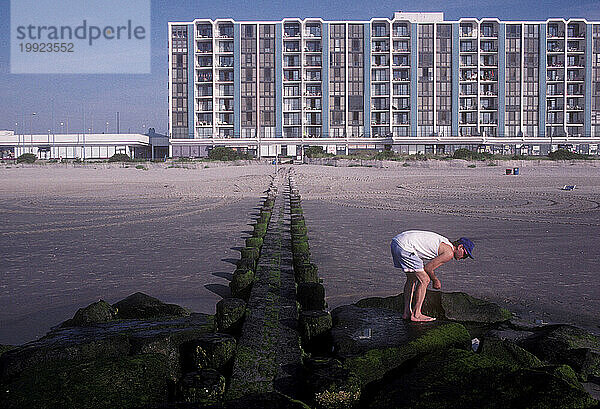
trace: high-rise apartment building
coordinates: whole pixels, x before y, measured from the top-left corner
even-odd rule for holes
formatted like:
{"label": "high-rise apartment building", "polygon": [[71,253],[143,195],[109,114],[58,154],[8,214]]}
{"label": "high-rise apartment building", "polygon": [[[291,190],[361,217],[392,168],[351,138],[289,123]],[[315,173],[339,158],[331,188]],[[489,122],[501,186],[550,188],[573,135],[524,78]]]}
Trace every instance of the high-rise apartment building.
{"label": "high-rise apartment building", "polygon": [[169,22],[169,128],[173,156],[198,156],[207,145],[247,146],[268,155],[276,152],[293,155],[302,145],[323,145],[330,150],[390,146],[426,151],[440,150],[449,145],[524,145],[529,151],[544,150],[544,145],[562,143],[582,144],[594,152],[600,139],[600,22],[589,22],[583,19],[550,19],[546,21],[503,21],[493,18],[445,21],[442,13],[409,13],[397,12],[392,19],[376,18],[366,21],[326,21],[317,18],[238,22],[230,19],[197,19],[191,22]]}

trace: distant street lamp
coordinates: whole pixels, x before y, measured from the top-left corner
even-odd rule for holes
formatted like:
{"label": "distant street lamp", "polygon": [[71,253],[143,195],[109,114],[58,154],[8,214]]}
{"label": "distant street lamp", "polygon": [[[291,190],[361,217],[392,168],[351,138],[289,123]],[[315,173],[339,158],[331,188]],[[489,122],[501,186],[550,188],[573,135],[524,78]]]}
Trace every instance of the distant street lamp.
{"label": "distant street lamp", "polygon": [[108,127],[109,123],[108,120],[105,124],[105,133],[108,133]]}
{"label": "distant street lamp", "polygon": [[15,153],[15,157],[17,157],[18,149],[18,148],[20,144],[20,135],[18,131],[18,122],[15,122],[15,130],[17,133],[18,140],[17,143],[17,147],[14,153]]}
{"label": "distant street lamp", "polygon": [[33,112],[32,115],[30,122],[30,139],[31,145],[29,148],[29,152],[32,152],[33,150],[33,121],[34,117],[38,114],[35,112]]}

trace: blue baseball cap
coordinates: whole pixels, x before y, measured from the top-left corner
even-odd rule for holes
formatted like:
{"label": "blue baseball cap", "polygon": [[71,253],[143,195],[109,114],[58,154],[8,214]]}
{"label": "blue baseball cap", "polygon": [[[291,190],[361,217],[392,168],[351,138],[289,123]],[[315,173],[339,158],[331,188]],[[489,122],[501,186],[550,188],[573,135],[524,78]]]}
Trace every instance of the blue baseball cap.
{"label": "blue baseball cap", "polygon": [[462,244],[468,256],[469,257],[473,259],[472,252],[474,248],[474,244],[470,239],[463,237],[462,237],[458,240],[458,244],[460,245]]}

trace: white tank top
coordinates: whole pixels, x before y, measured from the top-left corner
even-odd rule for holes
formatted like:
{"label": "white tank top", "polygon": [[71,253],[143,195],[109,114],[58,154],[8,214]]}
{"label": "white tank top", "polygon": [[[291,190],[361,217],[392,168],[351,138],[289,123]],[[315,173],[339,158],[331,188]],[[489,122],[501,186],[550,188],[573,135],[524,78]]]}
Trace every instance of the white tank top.
{"label": "white tank top", "polygon": [[445,237],[433,232],[413,230],[410,230],[399,234],[393,238],[402,249],[409,252],[414,253],[420,258],[430,260],[438,256],[440,243],[445,243],[453,247],[452,243]]}

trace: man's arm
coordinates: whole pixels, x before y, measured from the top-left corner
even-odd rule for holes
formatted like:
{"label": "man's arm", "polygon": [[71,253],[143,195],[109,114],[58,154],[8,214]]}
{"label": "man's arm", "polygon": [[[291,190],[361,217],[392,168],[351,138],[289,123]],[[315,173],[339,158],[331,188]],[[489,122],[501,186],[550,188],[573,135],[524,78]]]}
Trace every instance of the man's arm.
{"label": "man's arm", "polygon": [[434,270],[440,266],[453,259],[454,254],[452,247],[451,247],[445,243],[440,244],[441,250],[439,255],[427,263],[424,267],[425,272],[426,272],[432,281],[433,288],[437,289],[441,289],[441,283],[435,274]]}

